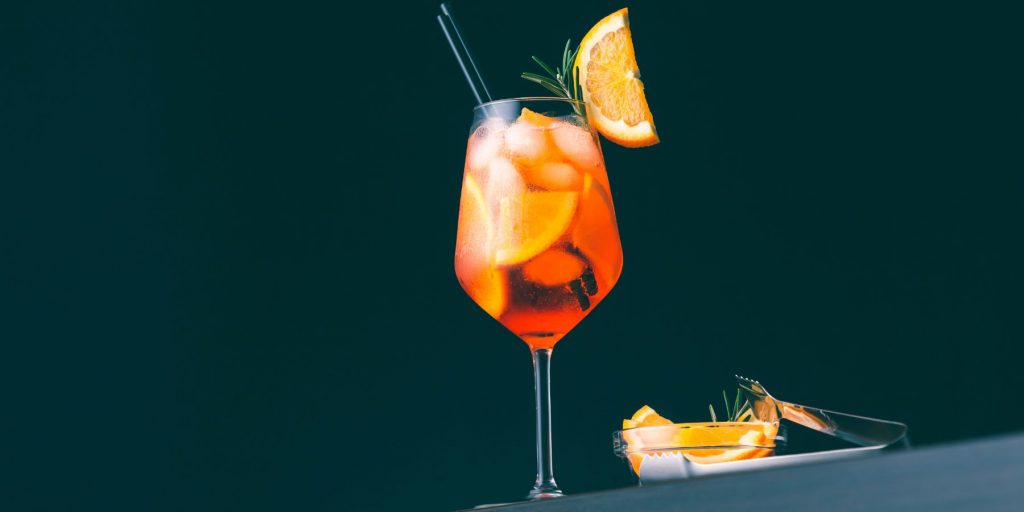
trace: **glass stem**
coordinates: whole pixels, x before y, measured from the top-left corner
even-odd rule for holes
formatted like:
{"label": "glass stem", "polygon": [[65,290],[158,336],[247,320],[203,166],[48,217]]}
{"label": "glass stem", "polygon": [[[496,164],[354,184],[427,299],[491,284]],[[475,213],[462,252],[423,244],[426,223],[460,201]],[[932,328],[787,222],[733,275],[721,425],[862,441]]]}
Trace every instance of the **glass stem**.
{"label": "glass stem", "polygon": [[555,481],[553,472],[550,392],[550,366],[552,349],[536,349],[531,352],[533,357],[536,406],[536,425],[537,475],[535,485],[528,495],[528,499],[549,498],[563,496]]}

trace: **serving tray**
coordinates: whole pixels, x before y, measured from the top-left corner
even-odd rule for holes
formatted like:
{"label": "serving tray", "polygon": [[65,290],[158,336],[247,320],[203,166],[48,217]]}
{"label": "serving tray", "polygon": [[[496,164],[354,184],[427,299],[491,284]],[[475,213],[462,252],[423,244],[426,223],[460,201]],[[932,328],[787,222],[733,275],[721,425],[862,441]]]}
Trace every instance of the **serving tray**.
{"label": "serving tray", "polygon": [[879,453],[885,446],[868,446],[786,455],[771,456],[755,459],[709,464],[694,463],[685,458],[681,453],[675,452],[652,453],[646,454],[639,468],[640,484],[652,483],[721,474],[770,469],[805,464],[864,457]]}

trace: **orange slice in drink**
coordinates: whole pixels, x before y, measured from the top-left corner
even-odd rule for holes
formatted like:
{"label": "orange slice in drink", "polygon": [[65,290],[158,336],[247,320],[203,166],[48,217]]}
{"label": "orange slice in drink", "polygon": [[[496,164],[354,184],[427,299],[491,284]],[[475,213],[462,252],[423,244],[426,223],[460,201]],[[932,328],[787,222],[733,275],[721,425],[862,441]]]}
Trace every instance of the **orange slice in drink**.
{"label": "orange slice in drink", "polygon": [[659,140],[655,130],[653,118],[646,99],[634,51],[628,18],[628,9],[624,8],[599,21],[582,40],[575,64],[590,120],[594,127],[609,140],[628,147],[640,147],[656,144]]}
{"label": "orange slice in drink", "polygon": [[493,250],[494,232],[492,216],[482,189],[472,175],[465,174],[459,212],[457,240],[457,255],[460,260],[469,260],[475,265],[486,265],[490,263],[490,254]]}
{"label": "orange slice in drink", "polygon": [[[622,269],[622,253],[612,201],[605,188],[590,173],[584,176],[582,191],[580,195],[579,217],[571,235],[572,243],[592,262],[602,262],[596,265],[599,288],[610,290],[619,277]],[[608,178],[602,174],[605,180]]]}
{"label": "orange slice in drink", "polygon": [[512,265],[527,261],[549,248],[563,236],[570,226],[575,215],[579,196],[579,192],[549,192],[530,192],[501,198],[499,204],[497,229],[495,235],[495,261],[497,265]]}
{"label": "orange slice in drink", "polygon": [[530,281],[546,286],[554,286],[563,285],[578,278],[584,270],[584,263],[577,257],[561,249],[550,249],[535,257],[523,267],[523,276]]}
{"label": "orange slice in drink", "polygon": [[507,286],[505,274],[492,267],[480,267],[475,274],[469,274],[462,284],[468,295],[493,318],[498,319],[503,312],[507,304]]}
{"label": "orange slice in drink", "polygon": [[555,119],[533,111],[524,107],[521,111],[521,113],[517,121],[531,124],[537,127],[545,128],[551,126],[555,121]]}
{"label": "orange slice in drink", "polygon": [[494,228],[490,213],[482,191],[471,175],[465,176],[460,206],[456,253],[456,272],[460,283],[471,298],[492,317],[498,318],[506,307],[507,299],[507,286],[504,274],[496,269],[493,264]]}

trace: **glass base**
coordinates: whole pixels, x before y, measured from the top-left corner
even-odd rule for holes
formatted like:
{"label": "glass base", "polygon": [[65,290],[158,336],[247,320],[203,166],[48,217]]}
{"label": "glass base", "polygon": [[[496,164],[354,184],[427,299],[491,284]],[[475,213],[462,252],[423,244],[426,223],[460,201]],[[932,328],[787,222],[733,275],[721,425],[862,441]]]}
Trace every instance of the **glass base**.
{"label": "glass base", "polygon": [[539,500],[563,497],[566,495],[561,490],[557,488],[545,489],[539,489],[535,488],[528,493],[527,498],[529,500]]}

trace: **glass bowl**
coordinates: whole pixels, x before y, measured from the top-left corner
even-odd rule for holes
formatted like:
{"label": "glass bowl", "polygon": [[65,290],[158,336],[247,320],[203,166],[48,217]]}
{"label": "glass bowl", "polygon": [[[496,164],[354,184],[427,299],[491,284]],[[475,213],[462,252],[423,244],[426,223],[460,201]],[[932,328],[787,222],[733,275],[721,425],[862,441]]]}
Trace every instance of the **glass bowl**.
{"label": "glass bowl", "polygon": [[689,478],[702,475],[753,469],[759,466],[758,460],[774,455],[776,449],[785,446],[785,436],[777,422],[708,422],[704,423],[680,423],[662,426],[639,427],[613,432],[613,447],[615,454],[626,460],[632,472],[638,476],[641,484],[660,481]]}

